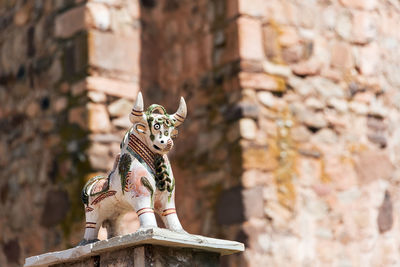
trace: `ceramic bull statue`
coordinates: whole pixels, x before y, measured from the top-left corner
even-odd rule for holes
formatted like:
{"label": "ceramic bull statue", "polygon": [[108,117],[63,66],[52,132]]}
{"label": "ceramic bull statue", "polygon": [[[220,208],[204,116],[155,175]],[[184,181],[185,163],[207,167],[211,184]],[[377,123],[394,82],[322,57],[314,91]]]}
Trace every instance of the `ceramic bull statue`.
{"label": "ceramic bull statue", "polygon": [[167,155],[173,146],[173,139],[177,134],[177,129],[185,120],[187,112],[185,100],[181,98],[178,110],[172,115],[168,114],[163,106],[153,104],[144,112],[143,95],[139,92],[129,118],[133,125],[126,133],[120,145],[121,151],[117,156],[112,170],[108,176],[96,176],[89,180],[84,187],[82,193],[82,199],[85,207],[86,223],[84,237],[79,246],[97,241],[98,232],[100,227],[104,222],[129,210],[135,210],[139,218],[141,227],[157,227],[154,211],[159,214],[167,228],[174,231],[185,232],[183,229],[176,213],[174,197],[175,193],[175,181]]}

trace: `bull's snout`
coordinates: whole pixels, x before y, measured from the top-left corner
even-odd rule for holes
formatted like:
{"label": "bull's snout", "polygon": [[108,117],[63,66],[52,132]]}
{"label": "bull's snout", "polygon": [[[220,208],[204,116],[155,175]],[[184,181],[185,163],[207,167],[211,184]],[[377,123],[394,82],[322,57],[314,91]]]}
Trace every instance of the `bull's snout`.
{"label": "bull's snout", "polygon": [[160,151],[165,152],[167,152],[171,150],[173,146],[173,140],[172,142],[171,138],[161,138],[163,139],[155,140],[154,143],[154,148],[155,148]]}

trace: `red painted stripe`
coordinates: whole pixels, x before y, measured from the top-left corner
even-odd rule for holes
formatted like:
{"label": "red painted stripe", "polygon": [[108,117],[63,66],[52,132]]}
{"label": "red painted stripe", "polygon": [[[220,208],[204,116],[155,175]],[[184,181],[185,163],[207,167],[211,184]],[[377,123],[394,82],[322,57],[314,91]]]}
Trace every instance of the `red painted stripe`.
{"label": "red painted stripe", "polygon": [[139,212],[146,209],[151,209],[152,211],[152,208],[150,207],[147,207],[140,209],[137,211],[135,212]]}
{"label": "red painted stripe", "polygon": [[154,213],[154,211],[145,211],[141,213],[137,216],[140,216],[146,213]]}
{"label": "red painted stripe", "polygon": [[181,114],[176,113],[175,116],[179,116],[178,117],[184,120],[186,118],[180,115]]}
{"label": "red painted stripe", "polygon": [[171,210],[176,210],[176,208],[171,208],[163,210],[163,212]]}
{"label": "red painted stripe", "polygon": [[107,192],[106,192],[100,195],[94,200],[92,201],[91,205],[94,205],[106,198],[112,196],[116,194],[116,191],[109,191]]}
{"label": "red painted stripe", "polygon": [[152,166],[154,160],[151,159],[150,156],[141,150],[134,144],[129,144],[129,147],[132,149],[144,159],[149,166]]}
{"label": "red painted stripe", "polygon": [[133,141],[139,144],[141,148],[145,150],[153,157],[156,155],[144,144],[144,143],[133,134],[131,134],[130,137],[130,139],[133,139]]}

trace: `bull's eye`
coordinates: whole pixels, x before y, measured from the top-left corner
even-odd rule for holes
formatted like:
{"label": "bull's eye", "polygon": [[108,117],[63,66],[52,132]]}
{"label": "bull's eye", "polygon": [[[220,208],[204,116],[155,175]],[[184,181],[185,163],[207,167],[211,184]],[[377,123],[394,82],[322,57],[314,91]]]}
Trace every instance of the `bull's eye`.
{"label": "bull's eye", "polygon": [[154,125],[154,129],[157,130],[161,129],[160,128],[160,124],[159,123],[155,123]]}

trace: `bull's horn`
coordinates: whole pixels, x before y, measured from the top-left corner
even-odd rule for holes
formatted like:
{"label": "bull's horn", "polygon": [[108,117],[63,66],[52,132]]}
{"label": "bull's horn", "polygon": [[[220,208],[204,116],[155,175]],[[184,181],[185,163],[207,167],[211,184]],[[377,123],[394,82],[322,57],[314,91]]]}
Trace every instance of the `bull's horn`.
{"label": "bull's horn", "polygon": [[138,122],[138,121],[143,119],[143,108],[144,110],[143,98],[141,92],[139,92],[137,96],[136,101],[132,109],[131,113],[129,117],[131,122],[133,123]]}
{"label": "bull's horn", "polygon": [[187,109],[185,101],[183,97],[181,97],[179,106],[177,111],[173,115],[173,117],[176,121],[175,126],[177,127],[183,123],[186,117],[187,113]]}

